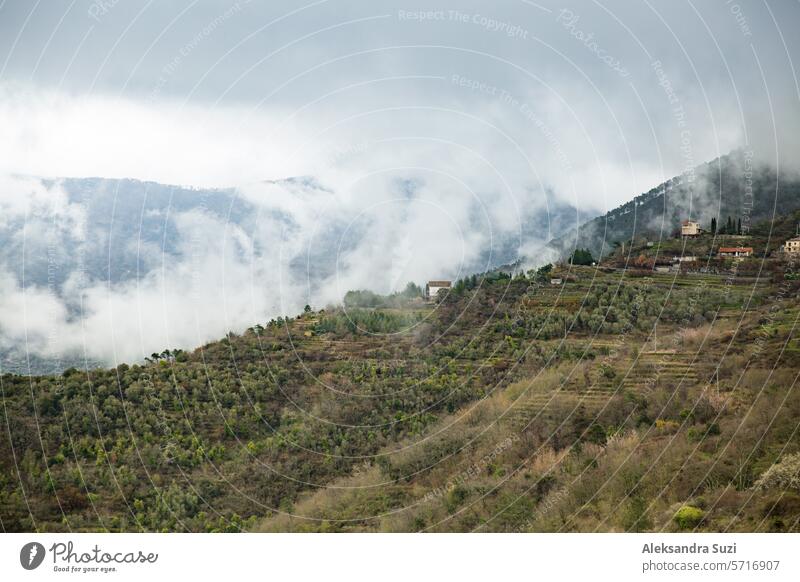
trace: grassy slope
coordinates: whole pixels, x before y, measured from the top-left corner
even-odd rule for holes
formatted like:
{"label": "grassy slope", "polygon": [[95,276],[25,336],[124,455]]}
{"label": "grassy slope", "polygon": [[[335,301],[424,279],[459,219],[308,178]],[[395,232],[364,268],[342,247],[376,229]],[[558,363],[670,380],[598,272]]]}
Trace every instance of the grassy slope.
{"label": "grassy slope", "polygon": [[[757,284],[708,275],[691,278],[575,267],[561,288],[526,280],[487,280],[438,306],[310,314],[227,337],[169,362],[44,377],[2,376],[3,425],[8,427],[0,437],[0,517],[4,530],[98,530],[238,531],[242,529],[289,530],[606,530],[672,527],[671,517],[680,504],[690,503],[706,510],[705,529],[796,529],[798,496],[777,491],[755,492],[754,481],[782,452],[798,450],[794,429],[800,406],[792,391],[797,364],[795,283]],[[782,297],[779,311],[770,311],[776,292]],[[719,363],[719,382],[707,385]]]}
{"label": "grassy slope", "polygon": [[[266,531],[618,531],[697,529],[703,530],[780,531],[799,529],[800,499],[796,491],[755,489],[756,480],[777,458],[800,449],[796,431],[800,408],[795,389],[799,360],[794,328],[800,308],[796,299],[769,300],[770,293],[796,297],[796,287],[728,284],[723,277],[703,277],[703,295],[721,288],[720,309],[708,323],[660,325],[655,337],[640,329],[625,334],[570,337],[562,344],[565,351],[595,350],[595,358],[564,357],[432,425],[424,436],[381,451],[386,457],[335,483],[336,487],[304,495],[291,512],[264,520],[257,528]],[[557,305],[591,288],[584,276],[563,291],[546,290],[541,304]],[[684,504],[701,509],[702,521],[677,523],[673,517]],[[649,286],[671,288],[674,275],[652,276]],[[619,282],[618,274],[608,274],[609,283]]]}
{"label": "grassy slope", "polygon": [[487,286],[481,291],[480,307],[459,318],[455,300],[421,322],[432,309],[419,306],[397,314],[393,310],[315,313],[231,336],[169,361],[85,372],[70,370],[59,376],[26,377],[11,375],[0,376],[3,402],[0,439],[0,516],[4,530],[188,530],[195,531],[238,530],[271,511],[291,505],[298,492],[346,474],[365,457],[398,440],[419,434],[442,414],[483,396],[487,390],[514,377],[506,371],[519,354],[493,329],[481,326],[495,310],[509,310],[525,284]]}

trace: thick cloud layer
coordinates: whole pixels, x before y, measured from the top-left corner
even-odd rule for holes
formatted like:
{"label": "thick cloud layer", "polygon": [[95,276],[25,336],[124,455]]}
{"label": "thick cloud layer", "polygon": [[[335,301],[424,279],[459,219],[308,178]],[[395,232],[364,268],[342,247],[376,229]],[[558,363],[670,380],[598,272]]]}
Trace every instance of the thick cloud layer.
{"label": "thick cloud layer", "polygon": [[[321,0],[309,3],[236,1],[147,3],[86,0],[60,5],[9,0],[0,5],[0,221],[7,244],[0,270],[2,347],[21,346],[38,353],[77,349],[108,361],[139,358],[163,347],[196,345],[224,333],[312,303],[336,302],[351,287],[388,291],[431,277],[453,277],[511,258],[535,255],[554,233],[619,204],[673,176],[738,147],[781,169],[797,169],[800,128],[800,91],[793,61],[800,49],[790,27],[800,17],[800,4],[787,2],[735,3],[527,2],[373,2]],[[133,178],[196,188],[221,188],[247,209],[242,216],[184,203],[121,210],[119,197],[102,213],[87,212],[91,205],[66,194],[60,183],[18,176]],[[108,275],[81,266],[65,249],[81,249],[84,257],[107,255]],[[129,230],[125,244],[110,245],[97,233],[114,230],[105,220]],[[158,220],[169,225],[159,238],[144,236]],[[288,176],[312,176],[308,181],[285,182]]]}
{"label": "thick cloud layer", "polygon": [[[457,277],[518,259],[527,248],[546,243],[549,230],[521,232],[519,216],[548,216],[532,191],[521,211],[501,194],[471,192],[458,179],[422,170],[414,182],[404,178],[406,172],[386,170],[368,176],[337,192],[310,178],[255,183],[228,190],[186,189],[144,182],[91,179],[49,180],[7,177],[3,185],[0,266],[0,353],[70,359],[77,355],[109,363],[138,360],[166,347],[186,349],[277,316],[298,313],[306,303],[319,307],[338,302],[349,289],[371,289],[385,294],[434,277]],[[561,208],[559,228],[575,224],[577,212]],[[503,208],[515,221],[497,213]]]}

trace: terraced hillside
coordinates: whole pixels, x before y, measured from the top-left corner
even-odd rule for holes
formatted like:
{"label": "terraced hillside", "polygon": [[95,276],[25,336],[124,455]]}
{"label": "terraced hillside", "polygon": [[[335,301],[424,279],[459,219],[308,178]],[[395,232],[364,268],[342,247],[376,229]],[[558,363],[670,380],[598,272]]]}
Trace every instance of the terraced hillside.
{"label": "terraced hillside", "polygon": [[[572,271],[573,280],[560,287],[541,286],[527,304],[552,314],[567,306],[574,322],[601,291],[609,287],[624,297],[627,289],[659,297],[664,304],[657,326],[646,299],[639,308],[623,310],[625,315],[638,312],[645,320],[610,334],[599,329],[568,331],[565,337],[534,341],[547,363],[431,426],[423,435],[384,449],[376,460],[326,489],[302,495],[290,513],[277,514],[258,525],[264,531],[625,531],[696,529],[714,531],[796,531],[800,525],[800,494],[775,475],[797,466],[799,405],[794,393],[799,364],[793,352],[798,305],[795,286],[779,304],[774,295],[784,284],[708,276],[697,289],[700,296],[677,321],[664,317],[672,303],[682,306],[687,287],[676,273],[630,280],[618,272]],[[693,522],[675,518],[683,506],[699,517]],[[699,319],[697,305],[713,308]],[[602,303],[609,310],[622,307],[616,302]]]}
{"label": "terraced hillside", "polygon": [[472,276],[435,304],[412,297],[386,308],[353,307],[317,310],[264,323],[187,353],[166,350],[145,364],[30,378],[8,374],[1,377],[3,433],[0,439],[0,517],[3,530],[80,531],[399,530],[607,530],[672,528],[676,505],[696,505],[706,517],[695,526],[710,529],[796,529],[800,496],[760,486],[759,476],[779,459],[797,451],[797,398],[791,398],[797,365],[792,314],[798,314],[797,282],[708,275],[688,281],[680,274],[562,266],[548,274]]}

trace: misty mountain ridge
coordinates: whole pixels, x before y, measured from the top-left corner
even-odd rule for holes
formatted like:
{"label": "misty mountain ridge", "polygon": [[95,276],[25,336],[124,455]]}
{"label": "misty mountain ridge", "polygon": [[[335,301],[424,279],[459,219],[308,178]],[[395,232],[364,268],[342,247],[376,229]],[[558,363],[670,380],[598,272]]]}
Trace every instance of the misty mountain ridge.
{"label": "misty mountain ridge", "polygon": [[[400,216],[354,218],[353,210],[329,211],[337,206],[336,192],[313,176],[298,176],[232,188],[198,188],[131,179],[83,178],[43,178],[16,176],[5,180],[0,223],[0,366],[4,371],[51,373],[67,367],[142,358],[165,346],[190,348],[274,316],[295,313],[306,303],[338,303],[350,288],[368,288],[379,293],[403,288],[409,280],[424,284],[424,277],[459,277],[515,261],[533,246],[541,249],[552,234],[560,234],[579,223],[579,210],[548,193],[540,211],[534,208],[519,230],[492,229],[490,235],[470,241],[475,251],[458,263],[434,240],[439,225],[423,216],[422,227],[410,211],[425,185],[417,180],[396,180],[392,189],[405,209]],[[481,231],[480,214],[476,204],[466,230]],[[97,350],[94,343],[113,345],[124,335],[123,350]],[[223,307],[217,322],[205,313],[214,306]],[[391,236],[377,240],[375,235],[394,230]],[[20,310],[28,314],[27,322],[20,321]],[[154,332],[145,326],[152,317]],[[428,266],[418,267],[421,256]]]}
{"label": "misty mountain ridge", "polygon": [[744,230],[759,222],[789,213],[800,207],[800,179],[794,174],[782,173],[778,175],[774,167],[756,161],[745,150],[739,149],[668,180],[612,210],[587,222],[552,240],[548,246],[562,256],[567,256],[574,248],[588,248],[595,257],[602,257],[614,249],[614,243],[640,238],[654,240],[673,237],[683,220],[698,221],[708,231],[712,217],[722,225],[730,216],[734,222],[741,219]]}
{"label": "misty mountain ridge", "polygon": [[[722,225],[729,216],[748,225],[800,207],[800,181],[751,160],[740,149],[666,181],[599,217],[547,193],[542,205],[528,212],[522,225],[473,241],[475,252],[461,263],[436,242],[438,224],[430,221],[421,229],[407,212],[354,220],[352,210],[333,211],[337,205],[336,192],[312,176],[298,176],[236,188],[196,188],[129,179],[81,178],[16,178],[12,184],[24,201],[16,206],[7,202],[0,223],[0,365],[5,372],[51,372],[77,365],[139,360],[164,347],[190,348],[272,317],[300,312],[304,304],[338,304],[348,290],[361,289],[384,293],[401,289],[409,281],[424,284],[424,277],[458,278],[508,265],[525,269],[565,258],[575,248],[588,248],[598,258],[613,250],[615,242],[640,238],[657,239],[673,236],[683,219],[694,219],[707,229],[712,216]],[[409,209],[426,184],[412,179],[397,179],[391,189]],[[480,230],[479,207],[470,210],[469,228]],[[114,347],[98,350],[93,342]],[[376,240],[391,228],[397,231]]]}

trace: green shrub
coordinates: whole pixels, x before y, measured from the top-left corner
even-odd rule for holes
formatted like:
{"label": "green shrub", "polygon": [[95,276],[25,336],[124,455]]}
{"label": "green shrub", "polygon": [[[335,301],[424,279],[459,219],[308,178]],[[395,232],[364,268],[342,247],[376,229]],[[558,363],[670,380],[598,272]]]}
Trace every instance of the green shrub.
{"label": "green shrub", "polygon": [[448,513],[454,513],[464,502],[467,498],[469,494],[468,490],[460,486],[456,486],[448,492],[445,501],[445,503]]}
{"label": "green shrub", "polygon": [[604,377],[608,379],[612,379],[616,377],[617,374],[615,369],[611,366],[604,364],[601,367],[601,372]]}
{"label": "green shrub", "polygon": [[691,529],[700,524],[704,517],[704,512],[696,507],[687,505],[680,508],[676,513],[673,518],[680,529]]}
{"label": "green shrub", "polygon": [[593,265],[594,259],[589,249],[583,249],[577,248],[572,254],[569,259],[569,263],[576,265]]}
{"label": "green shrub", "polygon": [[646,531],[652,527],[652,521],[647,512],[648,505],[645,499],[638,495],[630,498],[622,516],[622,525],[626,532],[639,532]]}

